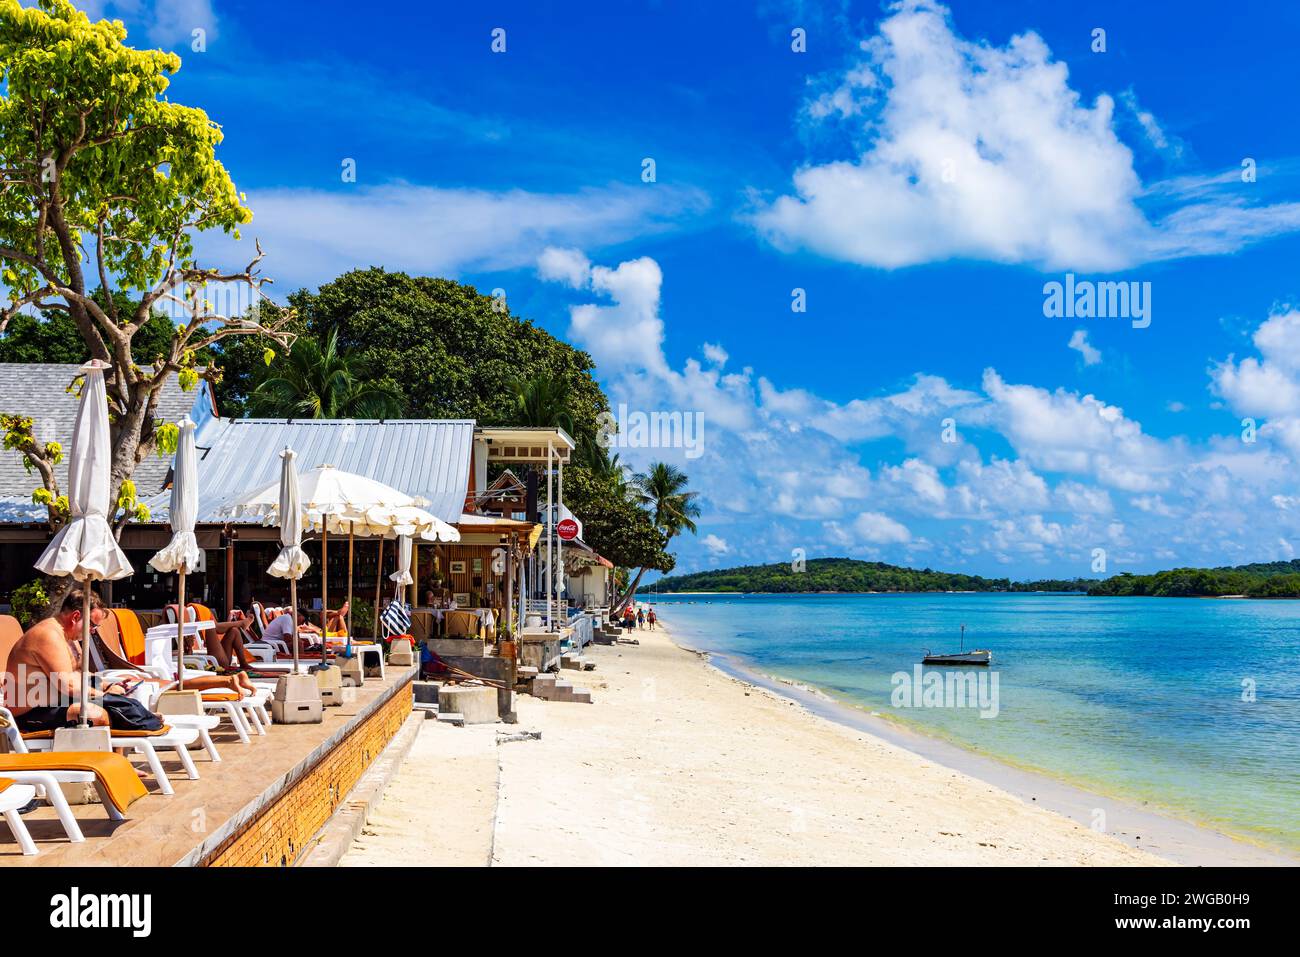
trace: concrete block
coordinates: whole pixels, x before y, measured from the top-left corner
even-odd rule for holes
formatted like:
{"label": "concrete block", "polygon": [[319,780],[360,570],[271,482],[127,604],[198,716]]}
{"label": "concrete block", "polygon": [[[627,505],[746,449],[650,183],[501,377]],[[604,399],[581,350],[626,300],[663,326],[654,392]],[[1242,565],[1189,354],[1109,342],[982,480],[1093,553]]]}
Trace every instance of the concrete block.
{"label": "concrete block", "polygon": [[[111,751],[110,729],[107,727],[59,728],[55,730],[52,749],[57,752],[76,751]],[[69,804],[81,805],[99,803],[98,793],[93,785],[71,784],[61,784],[60,788]]]}
{"label": "concrete block", "polygon": [[356,655],[351,658],[341,658],[337,659],[341,674],[342,687],[361,687],[364,683],[364,677],[361,655]]}
{"label": "concrete block", "polygon": [[491,687],[463,686],[444,686],[439,693],[438,703],[440,719],[443,714],[461,714],[466,724],[496,723],[499,718],[498,712],[497,689]]}
{"label": "concrete block", "polygon": [[325,707],[341,706],[343,702],[342,689],[342,671],[336,664],[328,667],[318,668],[314,673],[321,702]]}
{"label": "concrete block", "polygon": [[414,681],[412,684],[415,703],[432,703],[436,705],[438,698],[438,693],[441,686],[441,682],[419,681]]}
{"label": "concrete block", "polygon": [[433,653],[443,658],[451,656],[460,657],[486,657],[486,642],[480,638],[430,638],[425,640],[426,647]]}
{"label": "concrete block", "polygon": [[410,667],[415,663],[413,649],[410,641],[406,639],[394,639],[390,646],[388,662],[394,666]]}

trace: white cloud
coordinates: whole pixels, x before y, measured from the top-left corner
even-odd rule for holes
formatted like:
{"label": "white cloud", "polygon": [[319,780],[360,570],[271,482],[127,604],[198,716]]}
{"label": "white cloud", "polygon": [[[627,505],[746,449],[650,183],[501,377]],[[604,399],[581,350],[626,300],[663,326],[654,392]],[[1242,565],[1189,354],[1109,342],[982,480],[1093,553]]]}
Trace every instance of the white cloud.
{"label": "white cloud", "polygon": [[574,288],[583,288],[589,284],[591,264],[586,255],[577,249],[562,249],[554,247],[549,247],[543,250],[538,262],[539,274],[544,280],[561,281]]}
{"label": "white cloud", "polygon": [[725,365],[729,358],[728,352],[721,345],[705,342],[702,347],[702,351],[707,361],[714,365],[721,367]]}
{"label": "white cloud", "polygon": [[[820,94],[804,109],[806,119],[856,119],[860,124],[854,156],[802,167],[793,176],[794,192],[760,207],[752,218],[760,233],[781,249],[805,248],[832,259],[887,269],[960,257],[1063,268],[1113,270],[1141,261],[1235,250],[1247,243],[1300,228],[1300,203],[1248,207],[1238,195],[1209,192],[1194,200],[1171,186],[1162,193],[1174,205],[1153,223],[1140,204],[1148,195],[1134,169],[1132,152],[1115,134],[1113,98],[1103,93],[1088,105],[1069,84],[1068,71],[1035,32],[1018,33],[1004,47],[966,39],[956,32],[947,8],[930,0],[900,0],[834,89]],[[1154,115],[1137,114],[1148,137],[1162,134]]]}
{"label": "white cloud", "polygon": [[1068,348],[1079,352],[1086,366],[1091,366],[1101,362],[1101,352],[1089,343],[1086,330],[1080,329],[1075,331],[1068,343]]}
{"label": "white cloud", "polygon": [[669,228],[678,218],[702,206],[701,195],[668,187],[645,190],[614,186],[561,194],[514,190],[498,192],[392,183],[373,187],[356,185],[331,191],[308,189],[274,189],[249,192],[248,204],[255,214],[239,243],[218,233],[200,234],[196,239],[204,263],[245,265],[252,257],[253,238],[259,238],[267,254],[264,271],[277,279],[277,288],[314,287],[323,278],[371,264],[422,274],[456,275],[467,270],[492,271],[534,266],[547,247],[601,246]]}
{"label": "white cloud", "polygon": [[208,43],[218,37],[218,22],[210,0],[81,0],[77,4],[93,21],[105,18],[122,20],[130,26],[142,24],[150,41],[162,45],[168,45],[191,42],[193,29],[204,29]]}
{"label": "white cloud", "polygon": [[874,544],[893,544],[910,542],[912,537],[908,529],[898,522],[878,512],[863,512],[858,515],[852,524],[852,533],[863,541]]}
{"label": "white cloud", "polygon": [[1289,308],[1271,315],[1255,332],[1252,340],[1262,355],[1260,359],[1249,357],[1236,363],[1232,355],[1211,369],[1212,384],[1215,392],[1226,400],[1241,414],[1287,418],[1300,413],[1300,310]]}
{"label": "white cloud", "polygon": [[727,541],[716,535],[711,533],[707,535],[701,540],[701,544],[711,555],[718,556],[725,554],[730,550]]}

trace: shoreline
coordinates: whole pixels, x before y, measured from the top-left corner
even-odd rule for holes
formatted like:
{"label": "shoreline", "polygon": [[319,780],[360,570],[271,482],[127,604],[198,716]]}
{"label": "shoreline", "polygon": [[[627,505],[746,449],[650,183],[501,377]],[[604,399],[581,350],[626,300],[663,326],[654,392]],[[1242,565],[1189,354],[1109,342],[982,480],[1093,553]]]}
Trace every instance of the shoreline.
{"label": "shoreline", "polygon": [[883,741],[1005,791],[1028,804],[1046,809],[1088,828],[1097,809],[1102,810],[1109,825],[1105,831],[1135,849],[1150,853],[1176,864],[1192,866],[1298,866],[1300,859],[1286,850],[1239,835],[1225,833],[1208,824],[1182,818],[1167,809],[1150,810],[1127,799],[1098,792],[1055,777],[1043,771],[1021,767],[876,714],[839,699],[816,687],[764,672],[736,655],[688,646],[668,633],[669,640],[724,675],[793,701],[821,719],[872,735]]}
{"label": "shoreline", "polygon": [[[596,671],[562,671],[559,676],[591,692],[591,704],[516,696],[517,725],[487,724],[460,728],[424,721],[417,739],[342,865],[421,864],[464,866],[1152,866],[1297,863],[1200,827],[1138,809],[1131,817],[1119,803],[992,761],[938,753],[934,741],[874,722],[844,720],[848,709],[818,691],[754,673],[732,659],[679,643],[671,627],[632,632],[639,645],[591,645],[584,652]],[[1093,807],[1108,809],[1105,833],[1090,826]]]}

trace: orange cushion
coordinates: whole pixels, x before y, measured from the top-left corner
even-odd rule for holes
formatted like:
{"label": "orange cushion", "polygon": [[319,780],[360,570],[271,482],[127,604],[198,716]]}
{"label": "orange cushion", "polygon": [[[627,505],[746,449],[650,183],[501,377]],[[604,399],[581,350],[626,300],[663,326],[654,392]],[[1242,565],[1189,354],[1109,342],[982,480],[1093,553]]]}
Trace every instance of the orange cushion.
{"label": "orange cushion", "polygon": [[215,615],[210,609],[203,605],[198,603],[193,603],[189,606],[195,610],[197,621],[201,622],[208,621],[215,621]]}
{"label": "orange cushion", "polygon": [[129,609],[115,608],[111,610],[118,626],[124,656],[134,664],[145,665],[145,641],[143,629],[137,616]]}
{"label": "orange cushion", "polygon": [[213,692],[201,694],[203,702],[217,702],[238,701],[242,699],[242,695],[232,692]]}
{"label": "orange cushion", "polygon": [[46,752],[33,754],[0,754],[0,774],[7,770],[41,771],[56,770],[82,770],[94,773],[109,799],[119,811],[125,811],[130,804],[148,792],[131,763],[123,756],[109,752]]}

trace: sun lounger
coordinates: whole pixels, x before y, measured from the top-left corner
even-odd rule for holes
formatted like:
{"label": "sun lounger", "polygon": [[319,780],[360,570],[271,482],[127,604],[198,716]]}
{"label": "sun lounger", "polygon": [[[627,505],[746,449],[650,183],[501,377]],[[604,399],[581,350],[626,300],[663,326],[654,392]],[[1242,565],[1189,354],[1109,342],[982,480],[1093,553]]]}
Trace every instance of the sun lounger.
{"label": "sun lounger", "polygon": [[29,772],[52,775],[60,784],[94,784],[108,818],[120,821],[125,810],[149,792],[134,766],[119,754],[104,752],[53,752],[31,753],[9,711],[4,709],[0,714],[0,732],[9,742],[9,754],[0,754],[0,774],[14,775]]}
{"label": "sun lounger", "polygon": [[0,810],[24,856],[36,855],[38,850],[18,812],[20,808],[31,802],[35,795],[35,787],[19,784],[10,779],[0,777]]}
{"label": "sun lounger", "polygon": [[[166,685],[176,679],[170,660],[153,664],[137,664],[124,657],[126,633],[140,627],[130,609],[113,609],[113,614],[102,623],[92,643],[92,652],[101,655],[103,659],[92,659],[92,663],[107,677],[115,677],[124,672],[148,673]],[[266,735],[265,726],[269,726],[270,718],[265,709],[274,690],[272,686],[264,686],[250,696],[243,696],[230,692],[204,691],[201,696],[205,711],[228,717],[241,742],[248,745],[251,741],[249,731],[254,728],[259,735]],[[187,670],[183,674],[187,678],[209,675],[209,672]],[[120,638],[115,625],[123,627]]]}
{"label": "sun lounger", "polygon": [[44,752],[36,755],[29,751],[11,712],[0,707],[0,736],[8,742],[9,754],[0,754],[0,773],[20,783],[34,785],[44,790],[42,796],[54,807],[69,839],[74,842],[82,841],[83,837],[59,786],[63,784],[89,784],[95,787],[106,813],[111,820],[123,821],[125,808],[147,792],[134,767],[122,756],[105,752]]}
{"label": "sun lounger", "polygon": [[[127,749],[143,755],[162,793],[169,796],[175,793],[160,759],[159,750],[170,750],[175,753],[188,779],[199,780],[199,774],[188,752],[188,746],[198,741],[199,735],[197,729],[177,727],[166,724],[159,730],[151,732],[110,730],[110,747],[114,749]],[[49,752],[53,750],[55,731],[22,733],[23,743],[33,752]]]}

